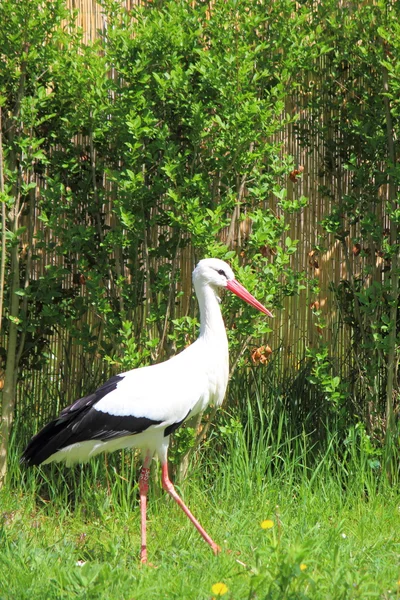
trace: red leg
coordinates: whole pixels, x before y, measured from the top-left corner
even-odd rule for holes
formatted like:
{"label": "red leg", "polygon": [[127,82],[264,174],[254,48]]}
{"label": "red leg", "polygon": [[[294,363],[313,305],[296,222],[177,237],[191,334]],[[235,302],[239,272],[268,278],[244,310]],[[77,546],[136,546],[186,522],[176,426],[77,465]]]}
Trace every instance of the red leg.
{"label": "red leg", "polygon": [[146,530],[146,511],[147,505],[148,483],[150,475],[150,470],[149,466],[152,459],[152,455],[147,454],[144,461],[141,471],[139,482],[140,501],[141,519],[141,562],[146,564],[147,560],[147,553]]}
{"label": "red leg", "polygon": [[220,547],[215,543],[201,526],[197,519],[193,515],[177,493],[172,483],[169,478],[168,471],[168,466],[166,462],[162,466],[162,485],[164,490],[168,492],[171,496],[177,503],[189,518],[205,541],[210,545],[214,553],[216,554],[220,551]]}

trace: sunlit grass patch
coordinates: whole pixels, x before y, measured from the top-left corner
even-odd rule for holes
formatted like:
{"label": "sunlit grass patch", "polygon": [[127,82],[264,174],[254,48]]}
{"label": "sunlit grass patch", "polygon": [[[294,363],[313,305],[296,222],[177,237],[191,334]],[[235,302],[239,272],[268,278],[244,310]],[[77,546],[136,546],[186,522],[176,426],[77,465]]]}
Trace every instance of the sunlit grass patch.
{"label": "sunlit grass patch", "polygon": [[[1,506],[5,508],[1,519],[0,571],[8,576],[0,579],[0,597],[5,600],[41,598],[51,599],[70,598],[106,599],[116,597],[122,600],[161,599],[209,600],[217,597],[262,600],[317,600],[398,598],[397,558],[400,550],[397,532],[400,528],[400,498],[394,490],[383,491],[373,502],[353,494],[343,499],[327,473],[321,471],[319,489],[284,485],[272,477],[267,488],[247,497],[219,494],[211,487],[206,498],[200,470],[194,469],[188,483],[182,486],[182,493],[224,550],[216,558],[182,513],[165,496],[149,501],[149,559],[156,568],[142,569],[139,562],[140,538],[140,520],[137,504],[128,514],[124,506],[112,505],[99,514],[99,507],[90,509],[90,491],[80,502],[87,505],[85,511],[64,510],[57,500],[43,507],[30,496],[3,489],[0,495]],[[279,499],[280,536],[275,519],[264,519],[266,512],[273,513]],[[320,491],[321,485],[332,492],[330,505]],[[267,520],[275,523],[268,530],[259,525]],[[215,500],[218,511],[211,510]],[[95,503],[101,504],[101,492]]]}
{"label": "sunlit grass patch", "polygon": [[140,520],[137,490],[137,465],[130,454],[123,455],[120,467],[110,461],[108,471],[102,456],[84,467],[70,471],[56,469],[21,471],[16,459],[11,484],[0,491],[0,574],[0,596],[1,600],[63,599],[124,600],[209,600],[220,597],[236,600],[387,600],[400,597],[398,564],[400,519],[400,494],[396,486],[390,486],[382,475],[370,466],[357,436],[350,437],[344,451],[334,433],[317,453],[308,436],[291,436],[289,421],[283,412],[266,416],[259,397],[245,420],[223,413],[219,417],[226,427],[216,425],[207,443],[193,459],[185,481],[176,482],[185,501],[223,551],[215,557],[183,513],[157,486],[157,477],[152,482],[149,498],[148,544],[149,560],[156,568],[142,568],[140,564]]}

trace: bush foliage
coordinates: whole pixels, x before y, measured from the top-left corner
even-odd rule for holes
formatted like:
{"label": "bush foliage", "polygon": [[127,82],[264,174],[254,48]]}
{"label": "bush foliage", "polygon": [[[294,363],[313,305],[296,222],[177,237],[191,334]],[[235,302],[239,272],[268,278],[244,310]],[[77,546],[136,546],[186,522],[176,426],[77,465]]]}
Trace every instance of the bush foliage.
{"label": "bush foliage", "polygon": [[[126,13],[120,2],[106,1],[102,5],[108,27],[96,42],[86,45],[62,1],[1,3],[0,62],[2,249],[0,316],[5,377],[2,398],[2,473],[16,405],[18,382],[49,362],[48,339],[63,335],[80,346],[86,365],[86,380],[61,391],[46,409],[35,401],[22,409],[40,420],[100,381],[92,366],[99,359],[120,370],[166,358],[184,346],[197,327],[194,301],[183,315],[174,299],[180,294],[179,258],[182,252],[195,261],[204,256],[216,256],[231,261],[240,281],[278,311],[284,298],[304,289],[305,274],[294,271],[289,261],[298,243],[287,235],[290,222],[307,202],[301,197],[289,202],[285,193],[286,178],[295,166],[276,139],[291,126],[305,148],[320,155],[323,182],[318,191],[330,207],[320,224],[319,253],[335,239],[341,245],[346,262],[346,279],[333,282],[342,327],[350,330],[350,377],[345,380],[325,347],[308,349],[303,372],[293,375],[284,393],[313,396],[304,414],[317,414],[320,422],[332,414],[344,433],[351,421],[361,421],[375,442],[394,442],[398,393],[398,276],[399,229],[397,148],[399,107],[399,8],[396,3],[380,1],[354,9],[351,1],[339,9],[335,1],[296,5],[291,0],[255,3],[249,0],[218,2],[210,10],[209,3],[165,2],[159,7],[150,3]],[[228,297],[223,305],[236,327],[229,332],[233,366],[241,366],[243,346],[255,335],[267,335],[270,326]],[[365,258],[363,269],[355,272],[350,256],[361,253]],[[300,111],[285,112],[288,98],[298,98]],[[73,368],[66,362],[63,380],[73,379]],[[238,224],[246,224],[246,235],[237,239]],[[96,314],[91,327],[82,317]]]}

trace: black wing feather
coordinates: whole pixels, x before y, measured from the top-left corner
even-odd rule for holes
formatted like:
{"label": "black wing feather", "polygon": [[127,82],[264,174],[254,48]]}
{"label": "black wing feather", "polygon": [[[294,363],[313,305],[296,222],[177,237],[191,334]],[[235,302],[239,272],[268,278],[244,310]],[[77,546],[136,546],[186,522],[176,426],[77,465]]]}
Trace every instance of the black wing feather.
{"label": "black wing feather", "polygon": [[25,462],[28,466],[40,464],[58,451],[72,444],[96,439],[104,442],[114,438],[137,434],[145,430],[152,425],[162,423],[145,417],[125,416],[116,416],[96,410],[92,407],[104,397],[115,389],[124,376],[118,376],[113,377],[91,394],[79,399],[61,411],[60,416],[49,423],[31,439],[22,456],[21,462]]}

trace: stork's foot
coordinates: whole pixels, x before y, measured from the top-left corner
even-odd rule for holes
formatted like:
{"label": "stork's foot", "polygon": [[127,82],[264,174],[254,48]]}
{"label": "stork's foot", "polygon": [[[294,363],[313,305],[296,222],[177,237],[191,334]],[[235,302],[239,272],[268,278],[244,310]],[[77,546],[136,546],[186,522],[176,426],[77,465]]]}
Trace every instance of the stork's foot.
{"label": "stork's foot", "polygon": [[147,548],[142,546],[141,551],[141,557],[140,561],[141,565],[142,566],[150,568],[158,568],[157,566],[152,563],[148,561],[147,554]]}
{"label": "stork's foot", "polygon": [[216,544],[213,542],[211,546],[212,550],[214,554],[214,555],[218,555],[221,551],[221,547],[220,547]]}
{"label": "stork's foot", "polygon": [[152,564],[154,563],[148,562],[149,561],[143,562],[141,560],[140,567],[147,568],[157,569],[158,567],[159,566]]}

